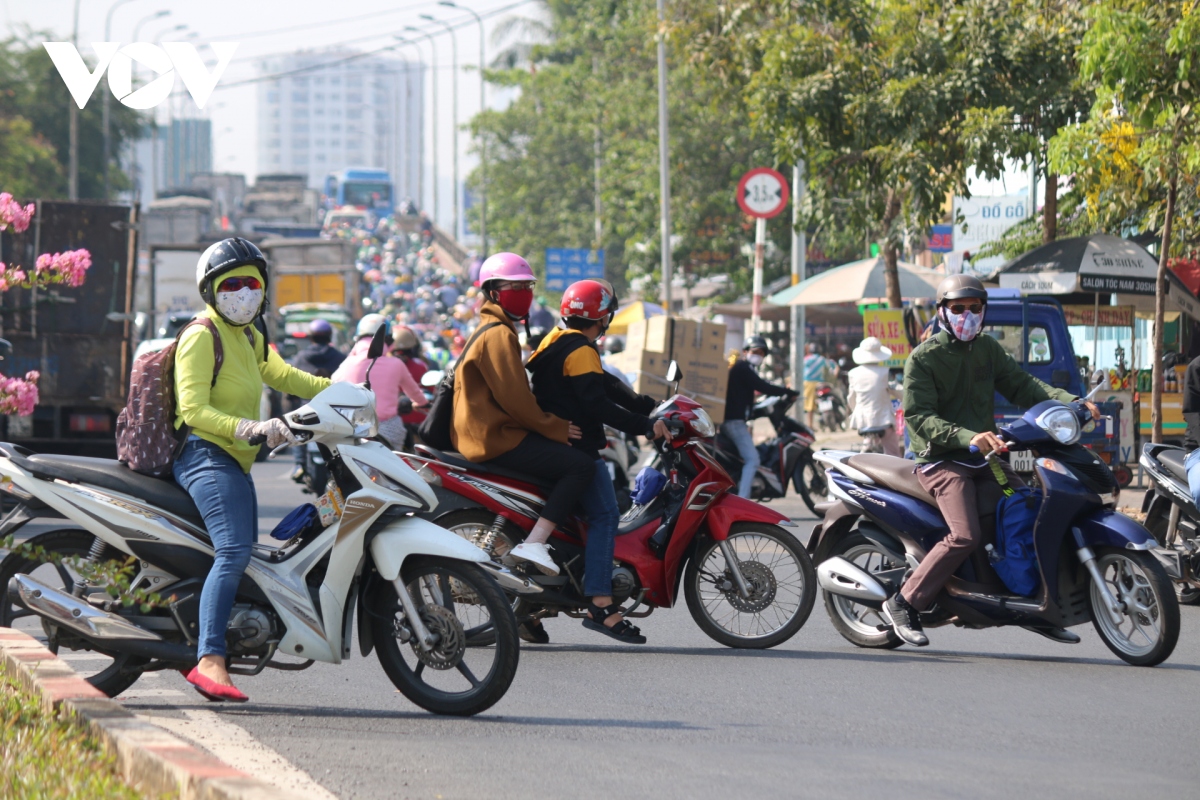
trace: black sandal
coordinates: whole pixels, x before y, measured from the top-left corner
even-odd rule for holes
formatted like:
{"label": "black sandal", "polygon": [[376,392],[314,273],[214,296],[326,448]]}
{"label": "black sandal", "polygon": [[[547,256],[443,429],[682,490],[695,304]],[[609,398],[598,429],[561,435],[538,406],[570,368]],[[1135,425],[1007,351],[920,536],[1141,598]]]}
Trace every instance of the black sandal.
{"label": "black sandal", "polygon": [[600,607],[594,604],[589,605],[590,618],[584,618],[583,627],[597,631],[623,642],[633,644],[643,644],[647,641],[638,628],[625,619],[610,627],[604,624],[605,620],[614,615],[622,613],[622,609],[615,603],[605,607]]}

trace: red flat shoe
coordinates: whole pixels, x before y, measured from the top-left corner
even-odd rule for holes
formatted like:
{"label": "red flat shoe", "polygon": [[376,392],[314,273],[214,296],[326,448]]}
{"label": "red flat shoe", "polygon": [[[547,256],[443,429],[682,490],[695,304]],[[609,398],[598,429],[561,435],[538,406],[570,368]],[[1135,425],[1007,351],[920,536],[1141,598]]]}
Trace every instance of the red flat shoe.
{"label": "red flat shoe", "polygon": [[249,698],[235,687],[223,685],[211,680],[199,672],[198,667],[186,675],[186,680],[203,696],[210,701],[219,702],[223,701],[236,702],[247,702]]}

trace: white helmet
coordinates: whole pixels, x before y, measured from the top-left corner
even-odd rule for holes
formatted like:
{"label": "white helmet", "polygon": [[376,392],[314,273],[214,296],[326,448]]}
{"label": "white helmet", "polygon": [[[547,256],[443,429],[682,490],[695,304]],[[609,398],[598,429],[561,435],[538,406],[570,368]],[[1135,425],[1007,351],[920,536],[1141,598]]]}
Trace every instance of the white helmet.
{"label": "white helmet", "polygon": [[387,319],[384,315],[377,313],[372,313],[364,316],[357,325],[356,332],[356,338],[361,338],[367,336],[373,336],[380,327],[389,325]]}

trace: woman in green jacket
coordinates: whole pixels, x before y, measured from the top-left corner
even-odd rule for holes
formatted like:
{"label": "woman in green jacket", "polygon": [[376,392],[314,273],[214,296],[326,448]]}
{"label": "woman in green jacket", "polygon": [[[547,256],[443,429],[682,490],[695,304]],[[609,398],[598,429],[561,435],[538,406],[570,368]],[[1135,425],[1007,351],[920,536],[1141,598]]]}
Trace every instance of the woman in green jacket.
{"label": "woman in green jacket", "polygon": [[210,319],[222,344],[223,364],[214,382],[215,355],[213,334],[205,324],[193,324],[180,338],[175,359],[176,427],[187,424],[191,433],[172,470],[175,478],[197,504],[214,547],[215,559],[200,596],[199,663],[186,678],[207,699],[243,702],[248,698],[233,686],[226,667],[226,628],[236,593],[258,532],[257,501],[250,470],[259,447],[250,441],[262,436],[270,449],[296,440],[282,419],[258,420],[263,382],[284,393],[311,398],[331,382],[289,366],[250,324],[262,313],[268,278],[266,259],[255,245],[238,237],[212,244],[200,257],[197,268],[197,286],[207,306],[199,316]]}

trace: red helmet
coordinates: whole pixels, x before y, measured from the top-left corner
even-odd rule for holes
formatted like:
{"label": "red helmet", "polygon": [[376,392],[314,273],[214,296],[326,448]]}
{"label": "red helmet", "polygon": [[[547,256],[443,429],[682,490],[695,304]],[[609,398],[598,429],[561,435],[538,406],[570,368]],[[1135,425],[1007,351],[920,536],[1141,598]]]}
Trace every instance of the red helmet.
{"label": "red helmet", "polygon": [[560,311],[563,318],[579,318],[594,321],[599,321],[612,312],[611,304],[613,297],[612,291],[600,282],[593,280],[583,280],[573,284],[563,293]]}

